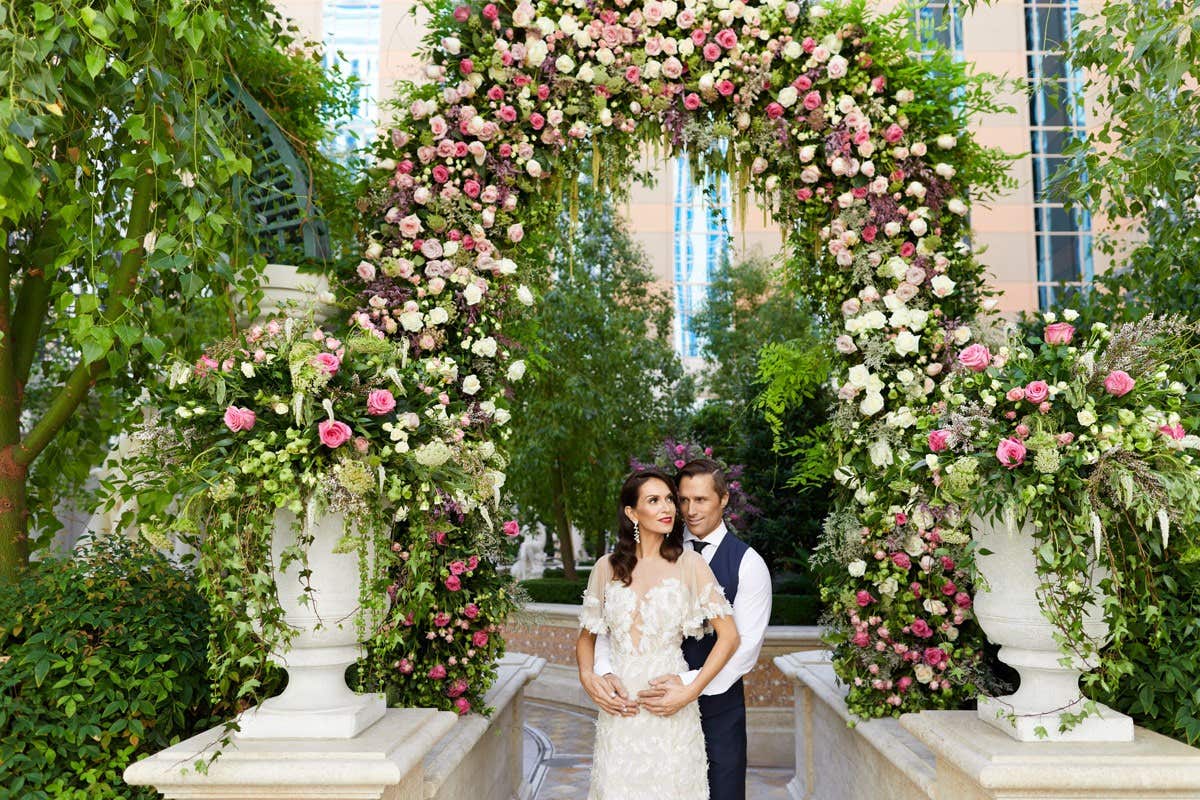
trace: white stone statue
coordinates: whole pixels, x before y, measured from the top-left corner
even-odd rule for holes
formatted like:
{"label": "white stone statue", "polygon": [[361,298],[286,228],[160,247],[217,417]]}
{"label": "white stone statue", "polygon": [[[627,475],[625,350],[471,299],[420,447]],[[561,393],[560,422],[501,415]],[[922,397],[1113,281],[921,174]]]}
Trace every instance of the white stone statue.
{"label": "white stone statue", "polygon": [[544,549],[546,542],[546,530],[540,523],[535,526],[536,533],[532,535],[528,533],[524,535],[515,562],[510,569],[510,573],[517,581],[540,578],[544,575],[546,557]]}

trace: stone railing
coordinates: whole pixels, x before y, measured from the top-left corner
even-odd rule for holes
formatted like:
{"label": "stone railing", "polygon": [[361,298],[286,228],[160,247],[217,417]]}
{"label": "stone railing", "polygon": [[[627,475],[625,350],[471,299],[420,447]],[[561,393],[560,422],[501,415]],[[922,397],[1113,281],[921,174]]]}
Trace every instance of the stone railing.
{"label": "stone railing", "polygon": [[1127,800],[1135,798],[1200,798],[1200,750],[1138,727],[1133,742],[1020,742],[980,719],[975,711],[930,711],[865,722],[851,717],[843,700],[847,690],[836,681],[827,653],[806,651],[776,658],[775,663],[795,684],[794,722],[796,774],[787,787],[792,800],[860,800],[871,797],[892,800]]}
{"label": "stone railing", "polygon": [[[794,738],[792,700],[792,682],[777,669],[774,663],[776,657],[800,651],[818,650],[824,647],[820,639],[820,629],[814,626],[769,626],[757,666],[745,678],[748,713],[748,752],[752,766],[793,768],[794,762]],[[527,696],[533,699],[592,710],[595,706],[579,684],[574,652],[579,629],[578,620],[580,607],[576,605],[532,603],[504,630],[505,639],[511,648],[540,656],[548,661],[545,670],[527,687]]]}

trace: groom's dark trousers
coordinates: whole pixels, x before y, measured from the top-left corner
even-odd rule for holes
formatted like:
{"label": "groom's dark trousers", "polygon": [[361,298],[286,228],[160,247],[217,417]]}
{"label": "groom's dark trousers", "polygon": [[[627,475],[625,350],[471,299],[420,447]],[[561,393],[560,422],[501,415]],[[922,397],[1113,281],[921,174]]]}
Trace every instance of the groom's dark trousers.
{"label": "groom's dark trousers", "polygon": [[[745,785],[747,769],[747,734],[743,682],[740,678],[727,691],[716,695],[703,695],[698,699],[709,767],[710,800],[745,800]],[[727,533],[708,563],[731,604],[736,598],[741,560],[750,547]],[[682,652],[690,670],[700,669],[717,641],[714,633],[701,639],[685,638]]]}

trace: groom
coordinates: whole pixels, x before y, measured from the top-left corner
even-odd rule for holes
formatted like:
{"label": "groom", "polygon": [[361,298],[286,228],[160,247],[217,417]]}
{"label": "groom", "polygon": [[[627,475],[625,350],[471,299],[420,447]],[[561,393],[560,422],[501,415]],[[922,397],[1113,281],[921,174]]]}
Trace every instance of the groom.
{"label": "groom", "polygon": [[[734,608],[734,618],[740,637],[740,645],[719,674],[708,684],[699,700],[709,766],[710,800],[744,800],[747,765],[747,736],[743,678],[756,664],[771,613],[771,578],[762,556],[728,532],[722,517],[729,498],[726,477],[718,464],[708,459],[697,459],[682,466],[677,476],[680,511],[686,524],[684,546],[702,554]],[[665,675],[651,681],[651,688],[638,693],[637,700],[642,709],[661,716],[673,715],[688,702],[684,687],[695,679],[717,640],[712,633],[702,639],[686,638],[682,649],[689,671],[679,675]],[[601,636],[596,648],[595,673],[604,677],[621,698],[628,698],[618,678],[610,673],[607,642]]]}

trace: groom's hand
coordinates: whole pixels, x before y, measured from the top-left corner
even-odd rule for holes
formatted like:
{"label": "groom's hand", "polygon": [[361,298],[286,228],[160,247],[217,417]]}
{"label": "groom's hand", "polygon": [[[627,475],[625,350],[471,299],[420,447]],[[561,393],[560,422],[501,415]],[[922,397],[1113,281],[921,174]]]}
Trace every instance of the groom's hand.
{"label": "groom's hand", "polygon": [[585,690],[594,702],[607,713],[618,716],[635,716],[638,712],[637,703],[631,700],[627,691],[618,677],[611,673],[599,677],[593,673],[581,675],[581,682]]}
{"label": "groom's hand", "polygon": [[661,676],[650,681],[649,688],[638,693],[638,701],[641,706],[657,716],[670,716],[676,713],[694,699],[689,688],[683,685],[682,681],[678,675],[671,674]]}

